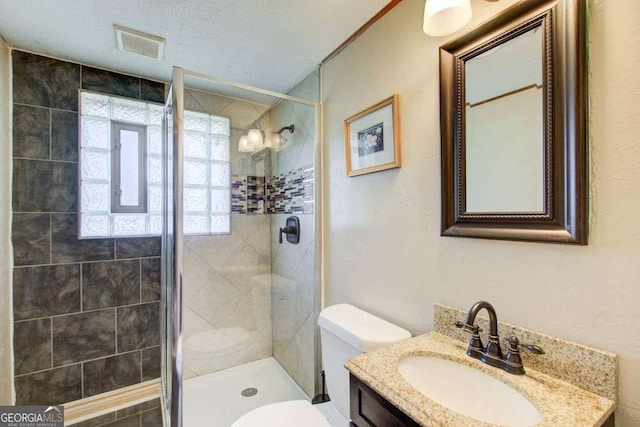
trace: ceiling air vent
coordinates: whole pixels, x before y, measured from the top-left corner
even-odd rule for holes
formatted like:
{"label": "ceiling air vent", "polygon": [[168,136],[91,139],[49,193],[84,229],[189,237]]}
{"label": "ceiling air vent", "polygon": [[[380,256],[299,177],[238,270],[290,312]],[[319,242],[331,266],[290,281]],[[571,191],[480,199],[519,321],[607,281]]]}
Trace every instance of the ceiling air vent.
{"label": "ceiling air vent", "polygon": [[124,52],[132,53],[160,60],[164,58],[165,39],[163,38],[152,35],[128,28],[117,25],[114,26],[117,48]]}

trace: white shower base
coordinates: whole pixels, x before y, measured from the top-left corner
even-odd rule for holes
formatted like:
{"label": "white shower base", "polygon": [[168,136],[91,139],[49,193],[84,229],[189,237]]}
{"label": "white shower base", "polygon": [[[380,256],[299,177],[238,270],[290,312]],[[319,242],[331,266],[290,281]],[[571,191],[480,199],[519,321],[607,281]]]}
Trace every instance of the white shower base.
{"label": "white shower base", "polygon": [[[183,415],[184,427],[228,427],[241,416],[251,410],[267,404],[290,400],[302,399],[309,400],[309,398],[273,357],[271,357],[207,375],[186,380],[184,384],[184,394]],[[348,426],[348,421],[336,415],[330,405],[323,404],[317,406],[330,421],[333,426],[339,427]],[[258,393],[251,397],[243,397],[240,392],[251,387],[258,389]]]}

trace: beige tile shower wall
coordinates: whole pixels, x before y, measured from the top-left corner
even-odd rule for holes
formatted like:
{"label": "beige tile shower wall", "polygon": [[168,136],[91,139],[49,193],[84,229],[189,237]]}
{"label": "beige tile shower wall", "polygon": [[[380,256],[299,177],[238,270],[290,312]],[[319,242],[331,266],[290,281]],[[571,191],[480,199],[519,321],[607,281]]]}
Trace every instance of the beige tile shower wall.
{"label": "beige tile shower wall", "polygon": [[[11,275],[13,258],[11,240],[11,161],[12,157],[11,128],[11,70],[10,49],[4,40],[0,36],[0,193],[0,378],[8,379],[13,378],[12,305],[12,299],[11,295],[12,285]],[[14,396],[13,381],[0,381],[0,405],[10,405],[14,403]]]}
{"label": "beige tile shower wall", "polygon": [[[309,396],[314,396],[315,358],[315,294],[316,290],[315,271],[315,214],[271,214],[271,264],[273,276],[271,297],[273,329],[273,355]],[[278,175],[314,164],[315,126],[315,109],[311,106],[284,101],[271,110],[270,120],[273,131],[285,126],[295,124],[295,130],[293,134],[286,131],[282,134],[289,140],[281,149],[272,153],[273,175]],[[312,73],[288,93],[290,95],[310,100],[318,100],[319,78],[318,73]],[[300,244],[293,245],[284,241],[281,246],[278,242],[278,234],[280,227],[285,227],[286,217],[294,215],[300,219]]]}
{"label": "beige tile shower wall", "polygon": [[[272,150],[272,159],[273,175],[277,175],[314,164],[315,144],[315,110],[313,106],[287,101],[282,101],[270,111],[270,123],[272,131],[276,131],[285,126],[296,125],[293,134],[285,130],[282,134],[288,142],[277,149]],[[319,72],[313,72],[291,90],[288,95],[316,102],[319,95]]]}
{"label": "beige tile shower wall", "polygon": [[[270,273],[271,269],[270,224],[268,215],[239,215],[233,214],[231,218],[231,234],[227,235],[185,237],[184,254],[183,306],[184,324],[184,373],[187,378],[206,374],[272,355]],[[256,175],[256,165],[249,154],[237,152],[238,140],[246,128],[268,111],[268,107],[208,93],[188,90],[185,94],[185,109],[228,117],[231,121],[231,174]]]}
{"label": "beige tile shower wall", "polygon": [[[637,137],[640,133],[640,80],[636,77],[640,61],[640,51],[634,47],[640,43],[640,1],[590,0],[588,22],[590,66],[590,239],[587,247],[446,237],[440,237],[440,153],[438,47],[450,38],[431,38],[422,33],[423,0],[403,0],[323,69],[323,87],[325,151],[325,268],[327,304],[349,302],[419,334],[433,329],[433,302],[464,309],[481,299],[494,304],[500,320],[560,338],[618,353],[619,373],[617,426],[640,426],[640,284],[640,184],[640,145]],[[403,166],[399,169],[349,178],[345,177],[343,119],[394,93],[399,94]],[[472,27],[516,2],[503,0],[495,3],[473,0],[474,17]]]}
{"label": "beige tile shower wall", "polygon": [[278,244],[278,229],[284,226],[288,214],[271,214],[272,230],[272,272],[271,309],[273,326],[273,355],[292,377],[311,398],[314,394],[314,370],[315,356],[314,337],[316,321],[315,316],[315,260],[314,215],[303,214],[297,215],[300,220],[300,242],[296,246],[284,241],[282,245]]}

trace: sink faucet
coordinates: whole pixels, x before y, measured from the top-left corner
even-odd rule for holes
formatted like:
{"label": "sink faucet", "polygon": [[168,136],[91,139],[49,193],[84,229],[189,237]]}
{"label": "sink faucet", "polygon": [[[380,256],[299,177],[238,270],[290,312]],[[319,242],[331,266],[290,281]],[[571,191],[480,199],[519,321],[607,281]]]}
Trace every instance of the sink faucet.
{"label": "sink faucet", "polygon": [[[520,357],[518,348],[520,344],[519,340],[515,337],[508,338],[508,350],[506,356],[503,355],[499,340],[498,331],[498,322],[496,312],[493,306],[489,303],[485,301],[479,301],[471,307],[464,322],[455,322],[455,326],[471,334],[471,337],[467,351],[467,355],[480,360],[488,365],[505,370],[507,372],[520,375],[524,374],[524,368]],[[480,330],[475,324],[475,319],[478,313],[481,309],[486,309],[489,315],[489,326],[488,343],[484,347],[479,334]],[[544,352],[540,347],[529,344],[522,344],[522,346],[535,354],[544,354]]]}
{"label": "sink faucet", "polygon": [[[503,359],[502,350],[500,346],[498,332],[498,325],[497,316],[494,307],[489,303],[485,301],[479,301],[472,306],[468,313],[462,329],[472,334],[472,337],[467,352],[469,356],[476,358],[494,367],[502,367]],[[484,348],[479,335],[479,329],[475,324],[475,319],[478,313],[481,309],[486,309],[489,315],[490,328],[488,336],[488,343]]]}

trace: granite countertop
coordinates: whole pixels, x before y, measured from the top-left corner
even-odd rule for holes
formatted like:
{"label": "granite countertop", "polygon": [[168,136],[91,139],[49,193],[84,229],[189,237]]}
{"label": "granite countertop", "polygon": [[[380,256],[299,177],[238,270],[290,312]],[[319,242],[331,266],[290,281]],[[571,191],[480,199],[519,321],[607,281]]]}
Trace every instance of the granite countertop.
{"label": "granite countertop", "polygon": [[448,409],[424,396],[403,379],[396,366],[400,360],[413,356],[436,356],[476,368],[500,380],[517,390],[534,404],[542,415],[542,421],[536,426],[601,426],[615,410],[615,401],[611,400],[542,373],[525,367],[526,375],[513,375],[487,365],[466,355],[466,344],[436,332],[432,332],[378,350],[363,354],[349,360],[345,366],[350,372],[416,421],[425,426],[489,426],[493,424],[483,423]]}

